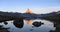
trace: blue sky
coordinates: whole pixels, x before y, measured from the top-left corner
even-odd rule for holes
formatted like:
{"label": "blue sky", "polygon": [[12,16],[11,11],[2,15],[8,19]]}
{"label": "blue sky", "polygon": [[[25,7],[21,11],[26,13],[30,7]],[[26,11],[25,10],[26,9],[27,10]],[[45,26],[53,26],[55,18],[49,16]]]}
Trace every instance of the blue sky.
{"label": "blue sky", "polygon": [[9,12],[25,12],[27,8],[29,8],[33,11],[31,12],[42,13],[46,13],[59,10],[60,8],[60,0],[0,0],[0,11]]}

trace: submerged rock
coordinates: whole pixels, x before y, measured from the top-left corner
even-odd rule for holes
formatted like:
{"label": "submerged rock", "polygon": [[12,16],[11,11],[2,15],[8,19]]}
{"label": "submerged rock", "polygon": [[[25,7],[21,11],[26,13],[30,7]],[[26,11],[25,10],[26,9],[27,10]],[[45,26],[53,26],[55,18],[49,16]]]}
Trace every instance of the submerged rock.
{"label": "submerged rock", "polygon": [[7,25],[8,24],[5,20],[4,24]]}
{"label": "submerged rock", "polygon": [[10,28],[6,28],[1,25],[0,26],[0,32],[10,32],[8,29]]}

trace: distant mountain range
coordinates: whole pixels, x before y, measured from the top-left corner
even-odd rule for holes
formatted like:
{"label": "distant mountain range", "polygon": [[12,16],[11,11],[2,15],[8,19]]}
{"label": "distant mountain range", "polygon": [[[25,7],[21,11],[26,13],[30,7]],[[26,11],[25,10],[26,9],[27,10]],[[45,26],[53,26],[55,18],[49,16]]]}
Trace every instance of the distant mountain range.
{"label": "distant mountain range", "polygon": [[44,16],[41,18],[45,19],[58,22],[60,23],[60,11],[56,12],[53,12],[48,14],[44,14],[48,16]]}
{"label": "distant mountain range", "polygon": [[27,13],[19,13],[7,12],[1,12],[0,10],[0,18],[1,16],[4,17],[8,17],[12,18],[10,17],[15,18],[23,17],[25,19],[37,19],[46,17],[53,16],[60,15],[60,11],[56,12],[54,12],[46,14],[39,14],[29,13],[31,14]]}

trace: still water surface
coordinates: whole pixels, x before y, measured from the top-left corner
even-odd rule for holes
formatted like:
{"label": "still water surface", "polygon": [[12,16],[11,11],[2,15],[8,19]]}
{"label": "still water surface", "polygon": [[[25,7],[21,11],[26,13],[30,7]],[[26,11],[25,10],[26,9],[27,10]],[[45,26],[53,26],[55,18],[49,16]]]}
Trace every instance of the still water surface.
{"label": "still water surface", "polygon": [[[7,21],[8,24],[6,25],[5,26],[4,22],[0,23],[0,25],[3,25],[3,27],[8,28],[10,29],[7,29],[11,32],[49,32],[51,30],[55,30],[55,28],[53,22],[51,22],[47,20],[36,19],[34,20],[23,20],[23,21],[22,25],[23,23],[22,27],[18,28],[20,27],[16,26],[17,25],[19,24],[14,25],[13,21],[14,23],[14,20],[10,21]],[[38,27],[33,25],[34,24],[31,24],[35,22],[40,22],[45,24],[42,24],[39,26]]]}

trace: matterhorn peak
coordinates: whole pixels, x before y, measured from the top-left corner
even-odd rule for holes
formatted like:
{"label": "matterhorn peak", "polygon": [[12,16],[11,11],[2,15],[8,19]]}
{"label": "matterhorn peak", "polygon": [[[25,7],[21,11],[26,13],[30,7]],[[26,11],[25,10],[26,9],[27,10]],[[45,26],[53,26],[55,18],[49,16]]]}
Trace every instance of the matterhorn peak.
{"label": "matterhorn peak", "polygon": [[31,11],[29,7],[26,11],[26,13],[31,13]]}

